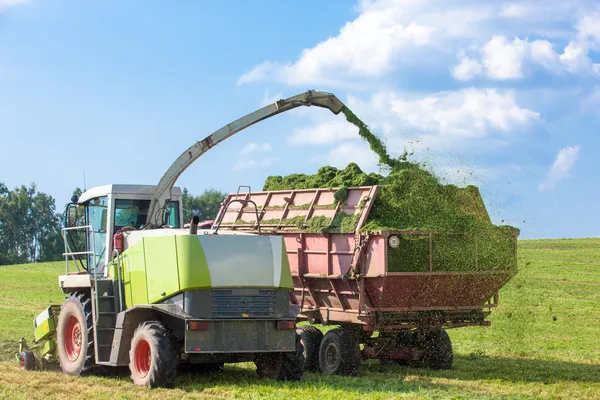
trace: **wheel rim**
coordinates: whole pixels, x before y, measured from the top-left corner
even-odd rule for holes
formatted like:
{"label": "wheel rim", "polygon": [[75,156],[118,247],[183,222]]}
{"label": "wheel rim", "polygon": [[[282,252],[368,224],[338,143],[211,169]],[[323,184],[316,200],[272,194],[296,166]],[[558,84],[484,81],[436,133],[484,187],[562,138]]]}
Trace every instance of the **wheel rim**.
{"label": "wheel rim", "polygon": [[337,366],[339,362],[339,353],[337,347],[334,343],[329,343],[326,348],[325,351],[325,362],[328,368],[332,370],[337,368]]}
{"label": "wheel rim", "polygon": [[64,337],[64,344],[65,352],[67,356],[70,361],[75,361],[79,356],[81,351],[82,339],[82,333],[80,323],[75,315],[71,315],[67,318]]}
{"label": "wheel rim", "polygon": [[149,372],[151,364],[151,349],[149,343],[144,339],[140,339],[136,345],[135,354],[135,366],[137,374],[141,377],[145,377]]}
{"label": "wheel rim", "polygon": [[25,359],[23,355],[21,354],[19,357],[19,368],[22,370],[26,369],[25,368]]}

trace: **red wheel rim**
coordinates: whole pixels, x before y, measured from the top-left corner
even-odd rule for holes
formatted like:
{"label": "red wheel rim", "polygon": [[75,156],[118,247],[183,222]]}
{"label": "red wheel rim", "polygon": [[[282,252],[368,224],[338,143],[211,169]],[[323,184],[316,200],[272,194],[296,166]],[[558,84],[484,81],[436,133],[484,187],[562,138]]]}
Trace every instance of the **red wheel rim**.
{"label": "red wheel rim", "polygon": [[25,368],[25,359],[23,355],[21,354],[19,357],[19,366],[20,370],[24,370]]}
{"label": "red wheel rim", "polygon": [[82,333],[80,325],[78,320],[75,315],[69,315],[66,322],[64,333],[64,344],[65,352],[70,361],[75,361],[79,357],[81,349],[82,341]]}
{"label": "red wheel rim", "polygon": [[135,352],[135,366],[137,374],[141,377],[145,377],[149,372],[151,364],[151,349],[149,343],[144,339],[140,339],[136,345]]}

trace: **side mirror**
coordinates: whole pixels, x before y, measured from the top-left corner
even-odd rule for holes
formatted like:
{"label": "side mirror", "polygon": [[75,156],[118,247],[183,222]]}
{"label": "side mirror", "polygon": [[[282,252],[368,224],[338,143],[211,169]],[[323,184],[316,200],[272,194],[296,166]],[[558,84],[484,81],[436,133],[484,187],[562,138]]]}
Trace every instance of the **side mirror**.
{"label": "side mirror", "polygon": [[68,226],[66,227],[72,227],[77,225],[78,217],[78,208],[77,204],[69,204],[68,208],[66,225]]}

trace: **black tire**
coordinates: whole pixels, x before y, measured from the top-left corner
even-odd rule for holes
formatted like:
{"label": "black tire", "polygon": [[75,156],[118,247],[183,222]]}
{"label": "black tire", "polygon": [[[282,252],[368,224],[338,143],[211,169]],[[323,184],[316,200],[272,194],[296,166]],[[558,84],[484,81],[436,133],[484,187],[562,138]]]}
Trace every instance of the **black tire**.
{"label": "black tire", "polygon": [[34,355],[33,352],[29,351],[22,351],[19,355],[19,369],[24,371],[28,371],[35,370],[36,368],[36,360]]}
{"label": "black tire", "polygon": [[319,352],[321,341],[324,335],[320,330],[313,326],[309,325],[303,325],[297,329],[297,332],[300,337],[300,340],[304,348],[304,371],[317,371],[319,368]]}
{"label": "black tire", "polygon": [[437,328],[421,332],[418,338],[418,344],[421,355],[419,363],[421,367],[429,368],[438,370],[441,369],[451,369],[453,364],[453,351],[451,341],[446,331],[440,328]]}
{"label": "black tire", "polygon": [[352,376],[357,374],[361,360],[360,346],[358,340],[349,332],[342,328],[337,328],[326,333],[321,342],[319,353],[319,364],[321,372],[326,375],[345,375]]}
{"label": "black tire", "polygon": [[[403,330],[403,331],[388,333],[387,336],[392,340],[386,346],[387,349],[395,348],[393,349],[410,347],[414,346],[414,336],[412,332],[408,330]],[[380,359],[379,361],[381,365],[385,366],[396,365],[409,365],[410,361],[403,359]]]}
{"label": "black tire", "polygon": [[91,301],[89,293],[83,292],[76,292],[70,294],[63,304],[58,317],[57,330],[57,350],[59,362],[62,370],[66,375],[78,376],[90,372],[95,365],[95,359],[92,312]]}
{"label": "black tire", "polygon": [[173,382],[176,377],[179,363],[179,350],[177,342],[173,335],[161,322],[155,321],[148,321],[139,325],[132,338],[129,356],[130,361],[129,366],[131,377],[135,385],[153,387],[169,387]]}
{"label": "black tire", "polygon": [[255,358],[256,372],[261,379],[270,379],[296,381],[302,377],[304,370],[304,348],[300,340],[300,336],[296,334],[296,352],[290,352],[266,353],[258,354]]}

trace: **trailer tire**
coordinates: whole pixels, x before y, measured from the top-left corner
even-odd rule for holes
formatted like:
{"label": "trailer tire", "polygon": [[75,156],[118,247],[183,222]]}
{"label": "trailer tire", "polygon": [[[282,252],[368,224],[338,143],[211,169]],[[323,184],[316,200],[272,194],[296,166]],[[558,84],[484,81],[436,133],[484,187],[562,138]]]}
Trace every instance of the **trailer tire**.
{"label": "trailer tire", "polygon": [[25,350],[27,351],[22,351],[19,355],[19,369],[25,371],[30,371],[36,369],[36,360],[33,351],[29,351]]}
{"label": "trailer tire", "polygon": [[313,326],[309,325],[304,325],[296,329],[304,348],[304,371],[317,371],[319,368],[319,353],[320,345],[324,335],[320,330]]}
{"label": "trailer tire", "polygon": [[148,321],[140,324],[134,333],[131,342],[131,346],[129,354],[129,367],[134,384],[140,386],[146,386],[154,388],[159,387],[167,387],[172,384],[176,376],[179,363],[179,350],[176,339],[171,332],[160,321]]}
{"label": "trailer tire", "polygon": [[282,381],[286,380],[293,381],[301,380],[304,370],[304,348],[300,340],[300,336],[296,333],[296,351],[292,352],[278,353],[266,353],[258,354],[255,358],[256,371],[259,377],[263,379],[274,379]]}
{"label": "trailer tire", "polygon": [[83,375],[91,370],[95,365],[95,357],[92,314],[91,299],[88,293],[84,292],[73,292],[69,296],[64,302],[58,317],[57,328],[57,350],[59,362],[62,370],[65,374],[75,376]]}
{"label": "trailer tire", "polygon": [[439,370],[440,369],[451,369],[453,364],[453,351],[451,341],[446,331],[441,328],[437,328],[423,332],[419,337],[419,349],[421,352],[421,366],[428,368]]}
{"label": "trailer tire", "polygon": [[358,340],[349,332],[341,327],[327,332],[324,336],[320,346],[319,355],[319,364],[321,372],[326,375],[345,375],[352,376],[357,374],[361,359],[360,346]]}
{"label": "trailer tire", "polygon": [[[408,330],[403,330],[394,334],[394,339],[393,348],[405,348],[414,346],[414,335],[412,331]],[[403,366],[410,365],[411,361],[404,359],[380,359],[379,361],[381,365],[386,366],[395,365],[399,365]]]}

